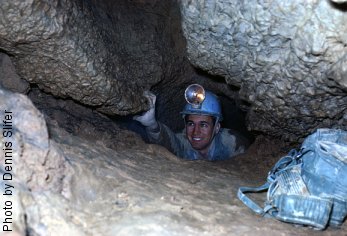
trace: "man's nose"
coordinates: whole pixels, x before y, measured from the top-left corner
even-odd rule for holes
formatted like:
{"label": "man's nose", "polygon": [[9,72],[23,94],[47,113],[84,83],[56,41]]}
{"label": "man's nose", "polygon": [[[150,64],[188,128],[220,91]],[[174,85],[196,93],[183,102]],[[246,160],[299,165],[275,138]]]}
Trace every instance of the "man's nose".
{"label": "man's nose", "polygon": [[197,135],[200,134],[200,127],[199,126],[195,126],[193,131],[193,135]]}

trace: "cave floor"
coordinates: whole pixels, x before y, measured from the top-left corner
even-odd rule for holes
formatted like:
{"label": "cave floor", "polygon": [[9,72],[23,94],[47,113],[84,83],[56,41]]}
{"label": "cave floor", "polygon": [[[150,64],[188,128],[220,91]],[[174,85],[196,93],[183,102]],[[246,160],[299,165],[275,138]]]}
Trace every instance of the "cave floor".
{"label": "cave floor", "polygon": [[[117,150],[106,148],[105,140],[92,142],[68,134],[60,129],[52,129],[51,134],[72,167],[69,185],[64,189],[67,199],[64,214],[88,235],[263,235],[347,235],[346,222],[340,229],[329,228],[324,231],[319,231],[304,227],[298,227],[271,219],[262,218],[252,212],[240,202],[236,195],[239,186],[257,186],[264,183],[268,171],[277,160],[283,148],[280,144],[266,139],[258,139],[251,147],[247,153],[232,160],[220,162],[192,161],[186,161],[179,159],[164,148],[136,141],[131,137],[123,143],[116,144]],[[251,197],[259,202],[265,201],[265,194],[258,194]]]}

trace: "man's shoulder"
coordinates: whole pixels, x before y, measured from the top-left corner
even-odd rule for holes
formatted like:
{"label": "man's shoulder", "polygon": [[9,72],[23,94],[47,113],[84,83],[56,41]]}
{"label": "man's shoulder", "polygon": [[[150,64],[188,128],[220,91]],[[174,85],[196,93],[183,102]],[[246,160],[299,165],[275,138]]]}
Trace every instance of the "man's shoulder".
{"label": "man's shoulder", "polygon": [[224,135],[235,136],[235,137],[239,136],[243,136],[242,132],[235,130],[227,128],[221,128],[220,131],[221,134]]}
{"label": "man's shoulder", "polygon": [[236,137],[232,131],[232,130],[225,128],[221,128],[218,134],[217,133],[217,137],[219,136],[220,141],[222,141],[224,143],[229,142],[227,143],[231,142],[235,142]]}
{"label": "man's shoulder", "polygon": [[224,136],[238,136],[236,135],[240,132],[237,132],[228,128],[221,128],[219,133]]}
{"label": "man's shoulder", "polygon": [[188,141],[185,130],[184,128],[183,130],[177,133],[175,133],[175,136],[182,142],[186,144],[188,143]]}
{"label": "man's shoulder", "polygon": [[238,146],[242,146],[247,147],[249,146],[249,140],[239,131],[234,130],[226,128],[222,128],[219,133],[220,133],[222,142],[230,144],[231,143],[235,143],[237,147]]}

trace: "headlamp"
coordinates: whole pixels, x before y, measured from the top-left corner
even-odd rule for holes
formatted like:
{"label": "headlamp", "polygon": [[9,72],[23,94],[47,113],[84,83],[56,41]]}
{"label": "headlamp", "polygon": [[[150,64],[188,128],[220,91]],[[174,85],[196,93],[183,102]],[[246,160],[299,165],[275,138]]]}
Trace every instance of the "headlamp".
{"label": "headlamp", "polygon": [[185,98],[187,102],[187,103],[191,104],[193,108],[197,108],[197,109],[201,107],[201,105],[205,98],[205,91],[203,87],[201,85],[197,84],[192,84],[188,86],[185,91]]}

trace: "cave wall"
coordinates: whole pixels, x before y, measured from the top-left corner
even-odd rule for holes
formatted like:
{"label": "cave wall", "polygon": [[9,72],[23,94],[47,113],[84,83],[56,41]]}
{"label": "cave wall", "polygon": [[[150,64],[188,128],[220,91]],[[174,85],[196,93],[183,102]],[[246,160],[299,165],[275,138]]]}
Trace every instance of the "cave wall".
{"label": "cave wall", "polygon": [[248,113],[248,129],[255,131],[260,131],[289,140],[296,140],[312,132],[318,127],[341,128],[346,129],[347,125],[347,24],[347,5],[340,0],[340,4],[328,0],[312,1],[256,1],[192,0],[190,1],[181,1],[182,25],[184,34],[187,41],[187,50],[189,59],[193,65],[213,75],[218,75],[225,78],[226,83],[237,87],[241,99],[251,104]]}
{"label": "cave wall", "polygon": [[179,18],[179,9],[176,1],[124,1],[59,0],[47,1],[33,0],[19,1],[3,0],[0,6],[0,50],[10,56],[15,65],[17,73],[23,78],[31,83],[37,84],[41,89],[58,97],[71,98],[82,103],[96,108],[103,113],[123,115],[130,114],[145,110],[148,102],[142,96],[144,90],[148,90],[154,85],[166,78],[172,79],[173,75],[184,74],[186,70],[184,64],[185,45],[175,38],[183,35],[176,32],[181,30]]}
{"label": "cave wall", "polygon": [[187,84],[198,82],[232,103],[224,103],[224,111],[231,111],[235,103],[247,116],[248,130],[255,132],[259,131],[295,142],[320,127],[346,129],[347,117],[345,113],[347,101],[347,44],[346,27],[347,9],[345,1],[293,1],[286,3],[279,1],[177,1],[132,1],[58,0],[46,1],[34,0],[16,1],[4,0],[0,6],[0,51],[9,55],[20,78],[38,86],[42,90],[58,97],[71,99],[110,115],[132,115],[147,109],[147,101],[142,95],[144,90],[152,90],[157,96],[157,118],[175,130],[181,129],[183,124],[179,113],[184,103],[182,95]]}
{"label": "cave wall", "polygon": [[[224,81],[215,81],[205,74],[197,73],[186,57],[186,43],[182,32],[180,11],[178,1],[106,1],[83,1],[79,0],[69,1],[51,1],[45,2],[38,0],[34,1],[4,1],[0,8],[0,50],[10,56],[12,61],[15,65],[15,70],[21,77],[32,84],[36,84],[41,90],[61,98],[72,99],[82,104],[95,108],[99,111],[113,116],[118,119],[120,115],[131,115],[146,109],[146,100],[142,96],[143,91],[151,90],[158,96],[157,103],[157,119],[168,125],[176,131],[183,128],[183,123],[179,113],[184,105],[183,93],[187,85],[191,83],[200,83],[219,94],[225,94],[233,99],[235,94]],[[35,102],[40,107],[39,101]]]}

